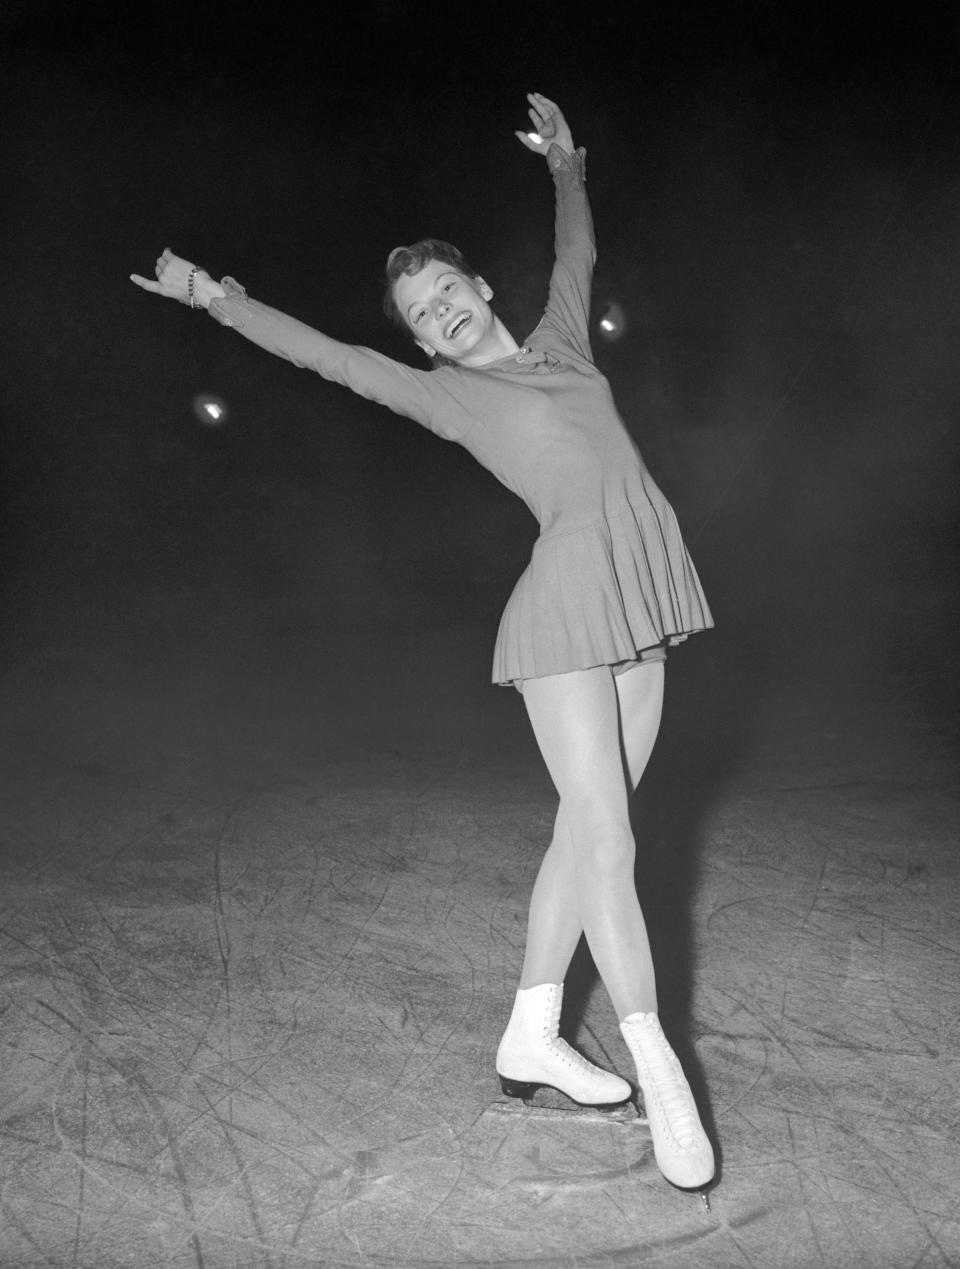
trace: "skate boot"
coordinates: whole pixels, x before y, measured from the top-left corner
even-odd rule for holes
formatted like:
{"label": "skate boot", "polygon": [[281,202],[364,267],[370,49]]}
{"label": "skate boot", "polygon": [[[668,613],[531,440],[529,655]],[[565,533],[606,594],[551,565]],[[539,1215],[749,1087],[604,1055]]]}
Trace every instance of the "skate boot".
{"label": "skate boot", "polygon": [[498,1049],[496,1067],[504,1094],[527,1099],[540,1087],[553,1087],[578,1104],[608,1108],[624,1103],[632,1094],[631,1086],[619,1077],[592,1064],[558,1036],[563,984],[545,984],[517,991],[513,1012]]}
{"label": "skate boot", "polygon": [[676,1186],[687,1189],[698,1189],[707,1185],[715,1174],[715,1165],[713,1149],[702,1127],[696,1105],[679,1061],[665,1037],[656,1013],[634,1013],[620,1023],[621,1031],[635,1061],[638,1079],[652,1136],[657,1165],[666,1179]]}

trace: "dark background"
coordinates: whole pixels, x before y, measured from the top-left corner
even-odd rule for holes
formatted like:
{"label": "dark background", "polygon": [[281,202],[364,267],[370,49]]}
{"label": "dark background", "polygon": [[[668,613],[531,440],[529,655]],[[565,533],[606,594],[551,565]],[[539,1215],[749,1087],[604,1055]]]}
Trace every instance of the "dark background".
{"label": "dark background", "polygon": [[[419,363],[379,316],[381,265],[390,247],[428,233],[456,241],[495,287],[503,317],[519,337],[537,320],[551,260],[552,191],[542,164],[515,142],[529,88],[557,99],[585,147],[599,243],[596,316],[615,300],[628,317],[622,339],[594,344],[631,429],[678,512],[717,616],[718,630],[679,653],[706,676],[763,691],[785,683],[824,697],[845,688],[902,700],[905,715],[950,734],[955,707],[960,145],[957,126],[957,6],[615,5],[585,9],[357,4],[336,19],[320,7],[101,7],[14,3],[3,11],[2,178],[5,191],[2,494],[3,655],[7,669],[84,657],[100,688],[124,666],[161,663],[184,647],[199,676],[214,660],[253,677],[296,645],[302,671],[383,686],[403,675],[469,711],[499,709],[484,686],[499,612],[527,558],[536,529],[525,508],[453,445],[259,351],[207,319],[133,288],[165,244],[330,333]],[[201,426],[190,407],[199,392],[218,393],[231,408],[224,427]]]}

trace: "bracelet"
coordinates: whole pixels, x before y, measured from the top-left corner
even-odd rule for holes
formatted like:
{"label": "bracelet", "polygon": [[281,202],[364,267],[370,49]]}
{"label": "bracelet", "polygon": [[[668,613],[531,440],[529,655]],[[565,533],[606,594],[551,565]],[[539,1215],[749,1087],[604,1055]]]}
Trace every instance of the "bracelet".
{"label": "bracelet", "polygon": [[189,301],[191,309],[202,308],[197,299],[195,293],[195,283],[196,275],[202,271],[202,267],[198,265],[193,265],[188,275],[187,286]]}

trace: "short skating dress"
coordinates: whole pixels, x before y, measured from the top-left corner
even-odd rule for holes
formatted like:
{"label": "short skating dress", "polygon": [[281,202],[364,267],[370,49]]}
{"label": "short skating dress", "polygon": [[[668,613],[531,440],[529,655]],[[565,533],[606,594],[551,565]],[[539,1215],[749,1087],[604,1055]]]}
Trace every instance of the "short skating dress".
{"label": "short skating dress", "polygon": [[593,363],[589,343],[590,290],[595,253],[591,217],[585,189],[583,150],[571,155],[553,145],[547,158],[556,188],[556,256],[544,316],[518,353],[476,369],[452,365],[418,371],[366,348],[344,344],[250,298],[232,278],[222,280],[228,295],[211,303],[212,316],[264,348],[387,407],[464,446],[487,469],[526,502],[541,528],[528,566],[519,579],[503,613],[494,653],[492,681],[505,685],[531,678],[632,661],[648,649],[675,643],[714,624],[671,506],[650,476],[617,411],[607,381]]}

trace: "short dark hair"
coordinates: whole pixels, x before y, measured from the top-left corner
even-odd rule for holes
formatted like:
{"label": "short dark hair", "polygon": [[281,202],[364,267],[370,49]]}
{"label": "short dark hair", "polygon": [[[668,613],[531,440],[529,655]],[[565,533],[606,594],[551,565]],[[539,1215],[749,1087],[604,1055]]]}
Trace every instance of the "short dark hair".
{"label": "short dark hair", "polygon": [[398,308],[394,295],[395,282],[403,275],[414,276],[435,259],[449,265],[462,274],[474,280],[480,275],[467,261],[457,247],[445,241],[429,238],[418,241],[410,246],[398,246],[390,252],[386,265],[386,285],[383,304],[384,315],[408,337],[412,332],[406,317]]}

